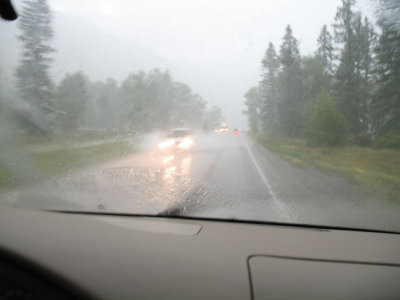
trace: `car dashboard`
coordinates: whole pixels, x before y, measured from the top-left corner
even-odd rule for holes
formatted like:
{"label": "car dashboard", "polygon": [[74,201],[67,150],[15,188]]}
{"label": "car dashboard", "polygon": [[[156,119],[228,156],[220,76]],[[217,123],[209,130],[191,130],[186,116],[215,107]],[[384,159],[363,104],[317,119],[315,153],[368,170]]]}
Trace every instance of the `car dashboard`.
{"label": "car dashboard", "polygon": [[119,215],[105,215],[36,211],[17,208],[1,207],[0,212],[0,260],[2,284],[0,288],[1,297],[13,299],[249,299],[396,299],[400,296],[400,235],[391,233],[358,231],[216,220],[169,218]]}

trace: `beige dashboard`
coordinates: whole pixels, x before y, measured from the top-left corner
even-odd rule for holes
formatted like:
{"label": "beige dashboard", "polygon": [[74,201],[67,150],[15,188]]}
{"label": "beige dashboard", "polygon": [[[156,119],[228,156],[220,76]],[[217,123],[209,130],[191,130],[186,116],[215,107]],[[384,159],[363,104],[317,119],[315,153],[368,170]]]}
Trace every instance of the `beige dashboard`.
{"label": "beige dashboard", "polygon": [[[400,297],[400,235],[387,233],[318,229],[221,221],[125,216],[106,216],[33,211],[4,207],[0,207],[0,259],[6,261],[12,256],[11,264],[23,272],[25,267],[33,274],[43,274],[48,284],[61,285],[61,290],[82,298],[107,299],[328,299],[395,299]],[[18,284],[24,286],[23,277]]]}

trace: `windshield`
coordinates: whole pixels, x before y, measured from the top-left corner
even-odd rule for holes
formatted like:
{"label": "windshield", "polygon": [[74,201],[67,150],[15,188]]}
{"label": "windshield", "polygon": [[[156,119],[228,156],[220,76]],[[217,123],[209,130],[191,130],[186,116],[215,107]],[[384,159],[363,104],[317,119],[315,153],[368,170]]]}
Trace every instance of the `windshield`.
{"label": "windshield", "polygon": [[0,20],[0,204],[34,209],[213,218],[400,231],[400,3],[393,0],[302,0],[237,1],[195,0],[109,1],[13,0],[19,16],[15,21]]}
{"label": "windshield", "polygon": [[175,129],[177,130],[173,130],[169,132],[168,137],[184,137],[192,135],[192,131],[188,129]]}

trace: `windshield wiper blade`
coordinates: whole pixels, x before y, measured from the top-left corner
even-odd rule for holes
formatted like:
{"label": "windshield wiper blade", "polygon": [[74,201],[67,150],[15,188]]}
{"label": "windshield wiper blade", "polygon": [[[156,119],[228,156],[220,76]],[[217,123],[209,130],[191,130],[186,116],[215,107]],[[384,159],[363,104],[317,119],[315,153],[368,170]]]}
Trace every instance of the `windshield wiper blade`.
{"label": "windshield wiper blade", "polygon": [[174,217],[180,216],[184,217],[185,207],[183,206],[172,206],[156,214],[157,217],[167,217],[176,216]]}
{"label": "windshield wiper blade", "polygon": [[234,218],[235,217],[227,218],[221,218],[198,216],[194,216],[185,214],[181,211],[178,211],[175,215],[173,210],[165,210],[157,214],[144,214],[126,213],[118,212],[96,211],[91,211],[53,210],[49,209],[44,211],[57,213],[74,214],[102,216],[138,217],[144,217],[153,218],[162,217],[174,219],[200,220],[214,222],[237,223],[260,225],[266,225],[282,227],[288,227],[301,228],[313,230],[324,231],[338,230],[343,231],[351,231],[373,233],[377,233],[394,234],[399,235],[400,231],[382,229],[362,228],[341,226],[308,224],[296,223],[289,223],[274,221],[270,221],[254,220]]}
{"label": "windshield wiper blade", "polygon": [[0,0],[0,15],[2,19],[9,21],[13,21],[17,19],[18,17],[18,16],[10,0]]}

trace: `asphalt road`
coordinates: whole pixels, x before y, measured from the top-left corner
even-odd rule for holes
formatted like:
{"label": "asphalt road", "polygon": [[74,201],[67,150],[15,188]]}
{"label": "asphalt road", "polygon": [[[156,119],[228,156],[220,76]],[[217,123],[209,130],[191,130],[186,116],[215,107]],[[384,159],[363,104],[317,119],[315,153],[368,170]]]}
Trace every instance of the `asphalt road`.
{"label": "asphalt road", "polygon": [[14,205],[54,209],[99,211],[146,214],[183,215],[200,217],[239,219],[355,227],[378,229],[400,230],[399,206],[370,196],[359,187],[351,184],[340,178],[329,176],[310,167],[296,167],[281,159],[275,154],[254,143],[251,139],[243,135],[236,137],[226,133],[197,137],[195,146],[191,153],[182,154],[160,153],[156,150],[156,143],[149,142],[145,149],[138,154],[134,154],[119,160],[50,180],[39,187],[33,187],[19,192],[9,199]]}

